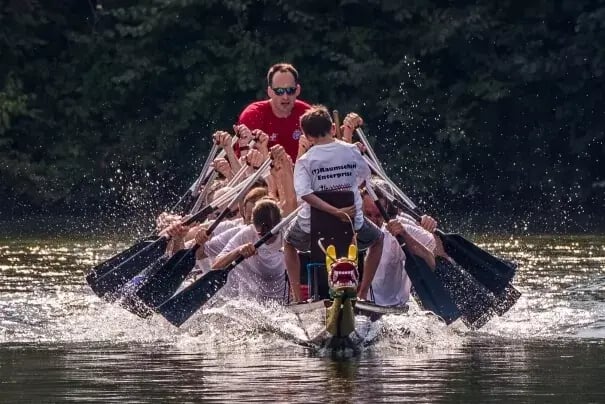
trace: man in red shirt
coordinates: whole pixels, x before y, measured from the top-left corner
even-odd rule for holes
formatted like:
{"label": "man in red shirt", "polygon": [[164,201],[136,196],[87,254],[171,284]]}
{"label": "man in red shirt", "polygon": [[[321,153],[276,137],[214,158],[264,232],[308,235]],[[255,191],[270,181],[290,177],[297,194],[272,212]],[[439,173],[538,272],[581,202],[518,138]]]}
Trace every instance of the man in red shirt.
{"label": "man in red shirt", "polygon": [[268,134],[269,138],[269,147],[276,144],[282,145],[294,162],[298,152],[298,141],[302,133],[300,126],[300,116],[311,106],[307,103],[297,99],[300,93],[301,89],[298,79],[298,72],[292,65],[284,63],[272,65],[267,74],[267,93],[270,99],[251,103],[247,106],[239,116],[238,124],[243,124],[251,130],[259,129]]}

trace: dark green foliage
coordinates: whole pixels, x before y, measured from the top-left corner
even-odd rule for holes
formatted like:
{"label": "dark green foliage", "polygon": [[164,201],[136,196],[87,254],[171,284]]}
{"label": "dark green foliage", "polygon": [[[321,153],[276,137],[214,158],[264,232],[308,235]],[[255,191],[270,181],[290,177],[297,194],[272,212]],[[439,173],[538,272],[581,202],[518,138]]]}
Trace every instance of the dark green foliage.
{"label": "dark green foliage", "polygon": [[94,2],[67,0],[56,2],[13,0],[0,3],[0,193],[2,211],[29,205],[89,211],[112,202],[135,207],[143,200],[151,200],[154,206],[184,189],[209,147],[209,136],[214,130],[230,128],[245,103],[265,96],[264,75],[269,64],[290,60],[301,72],[304,100],[323,103],[344,113],[355,110],[364,116],[379,155],[388,159],[388,168],[412,193],[463,208],[496,204],[561,209],[571,200],[588,205],[602,200],[605,187],[604,138],[605,1],[589,0],[474,2],[359,0],[324,1],[194,0],[105,1],[103,11],[93,10]]}

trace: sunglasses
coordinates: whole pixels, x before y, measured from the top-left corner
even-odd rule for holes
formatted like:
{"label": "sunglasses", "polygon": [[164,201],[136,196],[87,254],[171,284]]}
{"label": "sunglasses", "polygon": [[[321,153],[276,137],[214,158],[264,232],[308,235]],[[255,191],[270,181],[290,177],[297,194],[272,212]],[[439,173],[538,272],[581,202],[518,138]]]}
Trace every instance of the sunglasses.
{"label": "sunglasses", "polygon": [[285,94],[290,95],[296,94],[295,93],[298,87],[286,87],[284,88],[272,88],[272,89],[275,93],[277,96],[281,96]]}

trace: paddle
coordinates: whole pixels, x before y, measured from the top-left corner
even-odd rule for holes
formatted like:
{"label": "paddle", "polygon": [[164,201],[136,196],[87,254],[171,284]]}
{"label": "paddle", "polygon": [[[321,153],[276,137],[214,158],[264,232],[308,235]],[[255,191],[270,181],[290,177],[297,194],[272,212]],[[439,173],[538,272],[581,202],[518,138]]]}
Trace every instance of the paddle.
{"label": "paddle", "polygon": [[[502,315],[511,308],[520,296],[520,292],[515,289],[510,282],[514,275],[515,265],[495,257],[481,249],[457,234],[447,234],[438,229],[434,231],[443,242],[445,251],[456,262],[437,266],[436,274],[447,286],[452,293],[457,304],[462,311],[468,323],[471,323],[474,328],[480,328],[491,316],[487,310],[489,305],[498,315]],[[398,200],[386,190],[379,185],[378,187],[393,204],[409,213],[416,221],[420,221],[421,215],[411,200],[407,203]],[[396,190],[396,186],[385,175],[383,179]],[[382,176],[370,161],[366,160],[372,169],[380,176]],[[457,247],[457,254],[450,254],[452,245]],[[501,266],[505,266],[504,272],[510,270],[512,274],[503,274]],[[410,199],[400,191],[405,202]],[[493,293],[495,297],[488,296],[487,292]],[[446,242],[449,243],[450,249],[446,248]],[[489,256],[481,260],[484,255]],[[478,266],[480,262],[483,266]],[[457,273],[447,273],[452,271]]]}
{"label": "paddle", "polygon": [[[446,233],[439,229],[435,229],[435,233],[439,236],[443,243],[445,251],[460,265],[491,291],[496,294],[502,292],[507,286],[514,276],[516,267],[514,264],[496,257],[467,240],[459,234]],[[393,203],[398,207],[403,209],[411,215],[418,222],[421,218],[422,214],[415,205],[410,206],[408,203],[403,203],[393,198]],[[389,179],[384,179],[393,186]]]}
{"label": "paddle", "polygon": [[[191,213],[195,213],[201,206],[201,204],[205,201],[208,194],[210,190],[210,187],[204,187],[197,200],[191,209]],[[205,184],[210,184],[214,182],[218,177],[218,173],[213,166],[209,166],[207,174],[202,183]],[[232,140],[232,147],[238,140],[240,134],[236,133]],[[227,153],[223,148],[216,158],[223,158]],[[235,177],[225,186],[232,186],[235,182]],[[255,144],[253,139],[249,141],[249,147],[251,147]],[[245,166],[241,168],[245,170]],[[218,149],[219,146],[215,144]]]}
{"label": "paddle", "polygon": [[[178,327],[186,321],[203,305],[215,295],[217,291],[223,287],[227,281],[229,272],[245,259],[241,254],[231,263],[224,268],[210,271],[179,293],[168,300],[158,307],[157,311],[172,324]],[[254,244],[254,249],[258,248],[274,236],[296,216],[301,207],[298,207],[273,228],[265,234]]]}
{"label": "paddle", "polygon": [[168,260],[167,256],[163,255],[154,262],[149,265],[142,271],[136,275],[125,284],[116,295],[120,295],[119,303],[122,307],[142,318],[147,318],[153,314],[152,310],[143,304],[136,298],[135,294],[150,274],[157,272]]}
{"label": "paddle", "polygon": [[456,264],[443,257],[436,256],[435,276],[448,292],[461,313],[463,322],[470,328],[475,329],[479,329],[489,321],[494,315],[493,307],[495,299],[493,294],[482,285],[478,281]]}
{"label": "paddle", "polygon": [[152,235],[138,242],[127,249],[101,263],[96,265],[86,276],[86,280],[89,285],[93,286],[99,278],[111,271],[125,261],[143,249],[154,241],[156,237]]}
{"label": "paddle", "polygon": [[[443,257],[435,257],[436,261],[436,266],[434,272],[436,278],[448,293],[458,308],[466,325],[470,328],[477,329],[483,326],[493,315],[493,307],[495,304],[494,294],[467,272],[458,264]],[[394,197],[387,192],[382,187],[378,186],[388,200],[396,204]],[[420,218],[416,218],[418,222]]]}
{"label": "paddle", "polygon": [[386,176],[386,173],[376,155],[373,149],[370,144],[368,139],[360,127],[355,128],[355,132],[358,136],[361,142],[365,147],[366,150],[364,154],[369,155],[371,159],[375,164],[375,166],[383,176]]}
{"label": "paddle", "polygon": [[[148,266],[142,271],[136,275],[125,284],[118,293],[121,297],[119,304],[129,311],[145,319],[154,313],[134,294],[147,283],[149,278],[160,271],[168,261],[170,259],[164,255]],[[205,197],[204,193],[200,193],[197,198],[196,207]],[[182,250],[178,250],[172,257],[182,257]],[[217,209],[220,204],[220,201],[225,199],[224,195],[222,198],[217,198],[216,203]],[[214,176],[210,176],[211,180]]]}
{"label": "paddle", "polygon": [[206,177],[203,181],[205,185],[201,191],[193,204],[189,206],[189,213],[193,213],[197,212],[205,201],[210,191],[210,186],[207,186],[212,183],[217,179],[218,175],[217,171],[216,171],[211,167],[209,172],[208,172]]}
{"label": "paddle", "polygon": [[[126,284],[122,289],[121,293],[122,297],[121,302],[122,307],[142,318],[146,318],[152,314],[151,308],[154,308],[174,294],[182,282],[193,268],[196,260],[195,254],[197,248],[179,250],[169,258],[165,256],[160,257],[157,261],[150,265]],[[231,209],[225,208],[208,231],[214,230],[219,224],[229,213]],[[189,267],[185,262],[191,262]]]}
{"label": "paddle", "polygon": [[[154,240],[139,242],[129,250],[134,252],[129,257],[121,261],[118,265],[107,271],[102,276],[87,277],[87,280],[94,293],[101,297],[107,294],[114,294],[119,292],[123,285],[161,257],[165,251],[170,237],[167,235],[163,235]],[[207,206],[182,222],[183,225],[187,226],[193,223],[204,220],[209,215],[217,211],[224,202],[224,198],[230,198],[233,193],[229,193]]]}
{"label": "paddle", "polygon": [[335,127],[335,135],[336,139],[342,140],[342,138],[341,125],[339,112],[336,110],[332,110],[332,115]]}
{"label": "paddle", "polygon": [[214,159],[217,151],[218,151],[218,146],[214,141],[211,149],[199,175],[192,185],[188,188],[186,192],[178,201],[172,208],[170,211],[175,212],[178,207],[179,206],[187,200],[185,211],[190,211],[191,204],[194,202],[194,195],[198,194],[201,187],[211,182],[209,174],[210,165]]}
{"label": "paddle", "polygon": [[[103,277],[129,259],[138,254],[143,254],[146,248],[151,248],[150,244],[157,240],[157,234],[150,234],[127,249],[94,266],[90,272],[86,276],[86,281],[97,295],[102,296],[105,292],[97,292],[96,285],[99,279]],[[156,254],[150,251],[149,250],[150,255]],[[175,204],[173,209],[179,205]]]}
{"label": "paddle", "polygon": [[[97,265],[87,274],[86,279],[87,283],[92,286],[98,278],[103,276],[128,259],[136,254],[149,245],[157,236],[153,235],[149,235],[129,248],[117,254]],[[190,199],[192,194],[196,192],[200,186],[205,185],[205,177],[218,147],[215,143],[211,149],[200,173],[194,183],[190,186],[186,192],[169,211],[176,211],[178,207],[186,201]]]}
{"label": "paddle", "polygon": [[[463,267],[473,277],[495,295],[492,308],[498,315],[502,315],[512,307],[522,294],[512,286],[511,282],[516,270],[516,265],[510,262],[496,257],[457,234],[447,234],[437,228],[436,233],[440,238],[448,255],[459,265]],[[417,221],[422,215],[416,206],[397,186],[386,174],[363,131],[357,127],[356,132],[366,149],[366,153],[370,156],[374,164],[366,157],[366,160],[374,172],[389,184],[393,190],[404,203],[400,207],[410,212]],[[487,314],[483,313],[481,318],[485,319]],[[476,307],[484,306],[483,302]],[[481,320],[477,318],[477,324]],[[444,268],[441,265],[438,269]],[[441,271],[437,271],[438,276]],[[452,281],[452,276],[448,281]],[[474,317],[469,314],[469,318]]]}
{"label": "paddle", "polygon": [[[145,305],[152,308],[156,308],[173,295],[195,266],[196,260],[196,253],[201,245],[197,244],[188,249],[180,250],[172,257],[155,273],[150,274],[145,283],[135,293],[138,299]],[[246,185],[236,194],[228,205],[223,210],[211,226],[206,230],[206,234],[210,235],[238,202],[248,191],[256,181],[271,164],[271,160],[267,160],[264,164],[260,166],[253,176],[246,180]]]}
{"label": "paddle", "polygon": [[[435,229],[435,233],[439,236],[443,243],[445,251],[451,257],[468,272],[473,276],[489,290],[497,295],[504,291],[514,276],[516,268],[516,265],[496,257],[482,249],[458,234],[446,233],[439,229]],[[405,209],[415,220],[419,221],[422,215],[416,205],[385,175],[383,170],[376,165],[366,157],[364,157],[371,169],[380,177],[390,185],[393,190],[404,202],[402,203],[394,198],[394,203],[398,204],[398,207]]]}
{"label": "paddle", "polygon": [[[453,301],[449,293],[444,287],[433,271],[423,259],[412,253],[405,243],[402,236],[396,236],[397,241],[401,245],[406,257],[405,266],[406,272],[409,277],[416,292],[418,298],[425,309],[431,311],[440,317],[449,325],[461,316],[457,306]],[[372,184],[367,184],[366,189],[386,222],[390,219],[385,209],[372,188]]]}

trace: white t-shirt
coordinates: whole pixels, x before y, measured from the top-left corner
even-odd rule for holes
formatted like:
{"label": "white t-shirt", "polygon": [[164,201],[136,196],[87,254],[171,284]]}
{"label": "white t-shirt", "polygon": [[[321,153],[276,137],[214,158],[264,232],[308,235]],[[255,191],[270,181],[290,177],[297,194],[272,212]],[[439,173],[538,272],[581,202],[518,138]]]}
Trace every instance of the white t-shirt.
{"label": "white t-shirt", "polygon": [[[244,226],[242,223],[241,225],[227,229],[221,233],[214,236],[204,244],[204,250],[205,258],[195,260],[195,264],[194,271],[200,271],[204,274],[212,269],[212,264],[216,258],[227,244],[227,242],[241,230]],[[192,240],[192,246],[195,241],[196,240]]]}
{"label": "white t-shirt", "polygon": [[[204,253],[207,257],[200,260],[195,260],[195,264],[194,271],[204,274],[212,269],[212,264],[217,255],[224,249],[227,243],[244,225],[244,221],[240,218],[239,219],[229,220],[225,220],[219,223],[214,230],[210,239],[204,245]],[[195,240],[188,240],[186,247],[189,248],[194,246]]]}
{"label": "white t-shirt", "polygon": [[240,227],[244,225],[243,220],[243,218],[236,218],[238,219],[228,220],[224,220],[219,223],[214,231],[213,230],[213,235],[218,235],[229,229],[231,229],[235,227]]}
{"label": "white t-shirt", "polygon": [[395,237],[383,227],[381,230],[384,234],[382,255],[379,264],[372,282],[372,290],[374,299],[376,304],[384,306],[400,306],[406,303],[409,298],[411,283],[404,268],[405,262],[405,255]]}
{"label": "white t-shirt", "polygon": [[[354,224],[357,231],[363,225],[362,199],[358,187],[372,174],[356,145],[337,140],[324,145],[315,145],[296,161],[294,172],[294,186],[298,199],[317,191],[343,190],[348,191],[353,191],[356,213]],[[303,231],[310,232],[310,207],[306,202],[302,201],[303,208],[298,213],[297,222]]]}
{"label": "white t-shirt", "polygon": [[204,244],[204,252],[206,256],[213,259],[217,257],[223,250],[228,243],[240,230],[246,226],[242,224],[229,228],[222,232],[215,235],[209,240]]}
{"label": "white t-shirt", "polygon": [[[405,254],[394,236],[383,227],[381,230],[384,234],[383,249],[381,259],[372,283],[372,290],[374,295],[375,303],[384,306],[400,306],[406,303],[409,298],[411,286],[411,282],[405,270]],[[403,225],[406,231],[415,239],[431,251],[434,251],[435,245],[434,236],[429,232],[420,226],[410,217],[406,215],[405,217],[398,216],[397,218]]]}
{"label": "white t-shirt", "polygon": [[[236,295],[241,298],[265,300],[281,300],[285,298],[286,283],[284,254],[281,250],[283,242],[281,232],[271,244],[264,244],[257,249],[257,253],[243,261],[230,272],[227,283],[223,289],[230,291],[227,295]],[[218,256],[219,258],[232,251],[238,247],[247,243],[255,243],[260,238],[253,224],[240,229],[230,240]]]}
{"label": "white t-shirt", "polygon": [[433,253],[436,247],[436,242],[433,234],[429,232],[425,229],[418,225],[418,223],[410,216],[406,214],[401,213],[395,218],[401,223],[402,223],[406,231],[415,239],[423,245]]}

